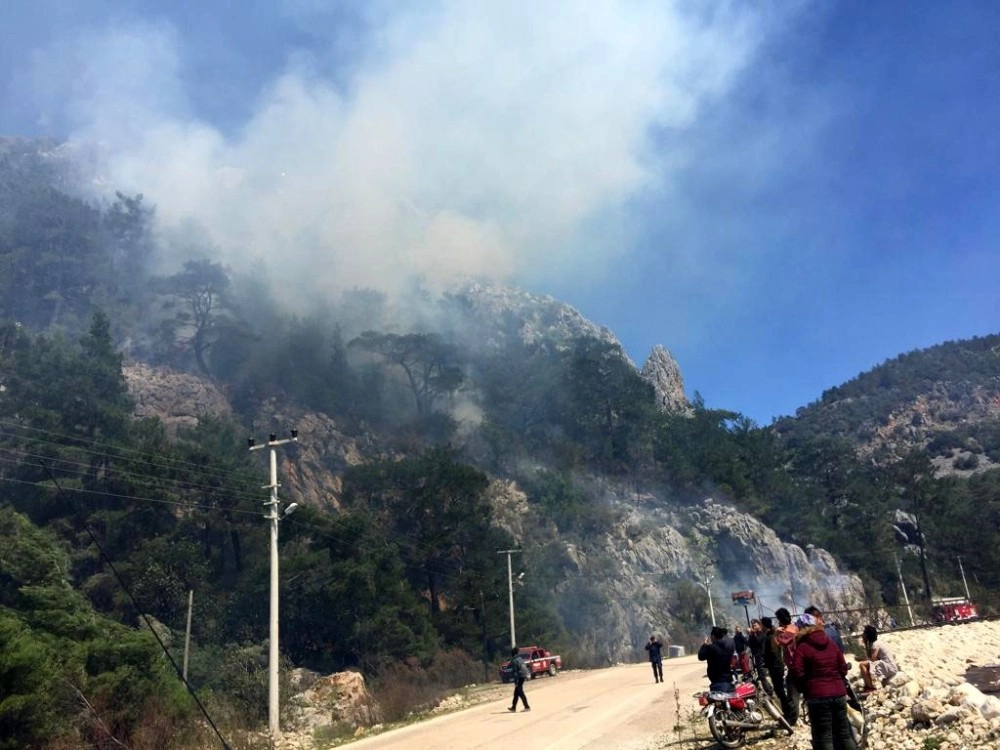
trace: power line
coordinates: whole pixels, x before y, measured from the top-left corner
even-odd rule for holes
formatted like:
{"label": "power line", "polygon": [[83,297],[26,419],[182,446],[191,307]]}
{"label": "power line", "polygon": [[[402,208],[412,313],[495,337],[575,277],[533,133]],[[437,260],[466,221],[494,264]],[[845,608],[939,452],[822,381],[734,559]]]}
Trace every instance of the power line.
{"label": "power line", "polygon": [[[175,501],[132,495],[80,488],[60,488],[64,494],[73,493],[91,495],[107,498],[126,500],[132,500],[156,504],[167,505],[185,508],[196,508],[221,513],[227,513],[259,517],[259,512],[245,511],[237,509],[226,509],[202,504],[180,501]],[[37,482],[9,477],[0,477],[0,482],[27,485],[44,489],[44,485]],[[38,468],[42,465],[35,464]]]}
{"label": "power line", "polygon": [[[154,627],[148,615],[143,612],[131,591],[108,556],[86,519],[79,513],[75,503],[70,498],[70,504],[78,521],[84,528],[98,550],[101,557],[112,572],[121,587],[128,597],[133,606],[140,614],[153,636],[174,668],[176,673],[183,683],[219,740],[224,750],[229,750],[229,746],[209,714],[173,657]],[[50,471],[49,474],[59,493],[63,492],[62,488],[54,473]]]}
{"label": "power line", "polygon": [[[64,449],[71,448],[96,456],[119,458],[126,460],[142,460],[148,465],[163,468],[188,468],[222,478],[234,476],[250,481],[252,469],[247,465],[245,474],[237,471],[212,467],[175,457],[164,460],[164,455],[160,453],[149,453],[121,446],[114,446],[96,439],[89,439],[82,436],[66,434],[0,419],[0,425],[47,436],[48,440],[36,437],[25,437],[13,432],[0,429],[0,435],[50,445]],[[62,438],[64,442],[55,441],[51,438]]]}

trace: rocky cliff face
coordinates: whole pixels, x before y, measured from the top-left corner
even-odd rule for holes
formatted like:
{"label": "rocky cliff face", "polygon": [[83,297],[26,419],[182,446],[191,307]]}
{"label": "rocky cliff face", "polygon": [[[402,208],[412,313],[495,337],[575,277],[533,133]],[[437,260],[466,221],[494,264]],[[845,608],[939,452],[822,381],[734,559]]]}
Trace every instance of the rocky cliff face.
{"label": "rocky cliff face", "polygon": [[529,345],[543,341],[552,343],[557,347],[565,346],[575,339],[583,337],[601,340],[618,347],[626,359],[621,343],[608,328],[596,325],[588,320],[573,307],[550,296],[533,294],[501,284],[478,282],[469,282],[452,293],[451,297],[460,304],[468,322],[489,333],[478,343],[497,349],[515,339]]}
{"label": "rocky cliff face", "polygon": [[[678,623],[688,614],[676,611],[674,591],[681,581],[710,589],[717,622],[731,628],[745,621],[746,611],[732,604],[731,593],[753,589],[759,606],[750,609],[749,615],[768,614],[783,606],[796,613],[812,603],[827,613],[863,607],[863,585],[858,577],[842,571],[827,551],[811,547],[807,549],[781,541],[769,527],[723,503],[708,499],[694,508],[674,508],[665,499],[646,494],[633,503],[619,503],[625,515],[605,536],[601,557],[613,560],[613,570],[605,587],[612,603],[605,620],[605,640],[593,644],[611,662],[636,654],[652,632],[662,634],[668,641],[684,644],[683,630]],[[594,574],[578,554],[580,575]]]}
{"label": "rocky cliff face", "polygon": [[159,418],[171,436],[175,436],[180,429],[194,427],[204,416],[226,416],[232,413],[228,399],[216,385],[204,378],[191,374],[178,372],[165,367],[155,367],[142,363],[133,363],[122,368],[130,394],[135,402],[135,416],[139,418],[152,417]]}
{"label": "rocky cliff face", "polygon": [[691,411],[684,390],[683,378],[678,364],[669,351],[661,345],[657,345],[652,351],[643,366],[640,372],[642,378],[653,386],[658,407],[664,412],[686,414]]}
{"label": "rocky cliff face", "polygon": [[[811,603],[830,611],[862,606],[861,580],[840,570],[828,552],[784,543],[768,527],[729,506],[709,499],[694,508],[676,508],[667,497],[649,493],[637,496],[616,484],[608,484],[604,491],[619,520],[605,532],[578,545],[561,539],[554,524],[540,529],[526,497],[514,482],[497,476],[488,488],[496,522],[518,540],[528,539],[528,523],[534,536],[554,540],[561,552],[561,571],[539,571],[535,574],[564,578],[553,591],[563,612],[585,611],[576,603],[605,595],[611,606],[588,614],[580,649],[609,663],[633,658],[652,631],[663,634],[668,640],[683,641],[672,592],[683,581],[699,584],[708,579],[719,622],[736,623],[744,616],[742,608],[733,608],[729,592],[754,589],[765,614],[782,605],[796,611]],[[330,417],[272,401],[264,403],[254,423],[276,433],[294,425],[300,442],[278,454],[283,498],[337,512],[343,472],[348,466],[376,458],[375,449],[344,435]],[[140,416],[159,416],[174,428],[193,425],[206,414],[229,414],[229,406],[219,389],[200,378],[142,364],[127,367],[126,376]]]}

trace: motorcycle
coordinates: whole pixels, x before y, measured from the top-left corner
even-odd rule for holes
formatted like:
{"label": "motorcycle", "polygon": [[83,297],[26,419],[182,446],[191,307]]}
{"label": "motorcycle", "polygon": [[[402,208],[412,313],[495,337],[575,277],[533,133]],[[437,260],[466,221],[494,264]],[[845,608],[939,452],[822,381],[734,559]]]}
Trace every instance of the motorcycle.
{"label": "motorcycle", "polygon": [[752,681],[740,681],[735,683],[733,692],[708,691],[696,694],[703,714],[707,719],[710,732],[718,744],[724,748],[739,748],[744,744],[746,731],[760,729],[765,726],[765,713],[787,731],[789,735],[793,734],[793,729],[783,716],[780,710],[763,690],[759,690],[757,685]]}

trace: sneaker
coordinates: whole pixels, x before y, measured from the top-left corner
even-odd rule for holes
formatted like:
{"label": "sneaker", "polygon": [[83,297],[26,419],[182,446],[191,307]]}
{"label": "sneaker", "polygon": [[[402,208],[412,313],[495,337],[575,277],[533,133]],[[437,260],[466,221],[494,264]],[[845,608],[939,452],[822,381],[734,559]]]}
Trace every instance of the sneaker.
{"label": "sneaker", "polygon": [[529,711],[531,710],[530,707],[526,706],[523,710],[525,711]]}
{"label": "sneaker", "polygon": [[509,707],[507,710],[510,712],[516,712],[516,708],[514,707]]}

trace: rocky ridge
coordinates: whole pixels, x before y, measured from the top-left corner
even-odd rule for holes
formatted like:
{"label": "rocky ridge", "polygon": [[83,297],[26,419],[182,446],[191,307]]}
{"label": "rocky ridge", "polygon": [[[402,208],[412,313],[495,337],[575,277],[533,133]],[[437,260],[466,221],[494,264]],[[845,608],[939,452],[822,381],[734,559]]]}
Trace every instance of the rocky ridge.
{"label": "rocky ridge", "polygon": [[690,414],[690,407],[685,394],[683,380],[679,366],[669,351],[661,345],[656,345],[643,365],[640,373],[642,378],[653,386],[657,405],[661,410],[670,413]]}
{"label": "rocky ridge", "polygon": [[[785,543],[767,526],[727,505],[710,499],[692,508],[675,507],[670,498],[653,493],[636,495],[623,486],[609,483],[604,492],[617,520],[604,533],[588,540],[586,548],[560,539],[556,527],[533,531],[558,541],[566,579],[555,592],[566,599],[587,594],[571,582],[584,581],[610,603],[588,623],[589,634],[580,640],[580,649],[605,664],[632,659],[653,629],[679,644],[685,640],[673,609],[672,590],[679,581],[702,582],[707,574],[714,577],[710,587],[721,618],[735,620],[744,614],[733,610],[728,593],[749,588],[757,591],[763,606],[772,609],[808,601],[830,611],[860,607],[861,580],[840,571],[827,552]],[[284,499],[335,511],[340,505],[341,475],[347,467],[380,457],[374,444],[363,444],[345,435],[330,417],[272,400],[264,403],[254,423],[266,431],[284,434],[290,426],[298,429],[299,443],[278,454]],[[128,366],[125,376],[136,403],[136,415],[162,417],[172,431],[193,425],[206,414],[229,414],[228,402],[215,386],[197,376],[144,365]],[[515,483],[504,477],[494,477],[489,489],[497,523],[521,540],[530,513],[526,496]]]}
{"label": "rocky ridge", "polygon": [[544,341],[554,343],[557,347],[566,345],[578,338],[594,338],[616,346],[627,359],[620,341],[608,328],[594,324],[571,306],[547,295],[538,295],[498,283],[474,281],[468,283],[453,294],[454,298],[461,300],[464,310],[470,318],[492,332],[483,343],[498,349],[511,337],[515,337],[522,343],[530,345]]}

